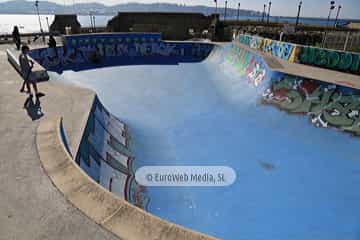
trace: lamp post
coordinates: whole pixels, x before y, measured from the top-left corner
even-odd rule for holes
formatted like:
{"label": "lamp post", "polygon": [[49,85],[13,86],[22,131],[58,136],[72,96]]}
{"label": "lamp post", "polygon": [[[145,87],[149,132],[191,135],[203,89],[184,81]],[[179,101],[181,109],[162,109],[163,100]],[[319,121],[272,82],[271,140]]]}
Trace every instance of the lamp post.
{"label": "lamp post", "polygon": [[237,21],[239,21],[240,11],[241,3],[238,3],[238,7],[237,16]]}
{"label": "lamp post", "polygon": [[224,20],[226,20],[227,12],[227,1],[225,1],[225,9],[224,16]]}
{"label": "lamp post", "polygon": [[270,0],[268,7],[268,10],[267,23],[269,23],[270,14],[272,3]]}
{"label": "lamp post", "polygon": [[299,23],[300,14],[302,5],[302,3],[304,2],[300,1],[298,7],[298,11],[296,21],[296,25],[295,26],[297,27]]}
{"label": "lamp post", "polygon": [[89,11],[90,22],[91,32],[93,32],[94,28],[93,24],[92,13],[93,12]]}
{"label": "lamp post", "polygon": [[264,22],[265,18],[265,13],[266,15],[265,11],[266,13],[266,4],[264,4],[264,7],[262,17],[262,22]]}
{"label": "lamp post", "polygon": [[46,17],[47,27],[48,27],[48,31],[50,34],[50,27],[48,17]]}
{"label": "lamp post", "polygon": [[336,9],[335,8],[335,1],[331,1],[330,3],[330,7],[329,14],[327,20],[327,25],[326,25],[328,28],[329,24],[329,23],[331,15],[332,10]]}
{"label": "lamp post", "polygon": [[43,31],[41,20],[39,12],[39,1],[37,0],[35,2],[35,6],[38,17],[39,24],[40,30],[43,40],[43,41],[45,45],[45,37]]}
{"label": "lamp post", "polygon": [[338,19],[340,12],[340,11],[342,7],[343,6],[339,5],[338,8],[336,17],[334,25],[334,29],[335,28],[337,27]]}
{"label": "lamp post", "polygon": [[218,11],[218,4],[217,0],[214,0],[215,4],[216,9],[215,7],[215,12],[217,15]]}
{"label": "lamp post", "polygon": [[[326,25],[328,28],[329,24],[329,23],[331,15],[332,10],[336,9],[335,8],[335,1],[331,1],[330,3],[330,7],[329,14],[327,19],[327,23]],[[323,49],[326,45],[327,35],[327,31],[326,28],[324,34],[322,44],[321,48],[322,47]]]}

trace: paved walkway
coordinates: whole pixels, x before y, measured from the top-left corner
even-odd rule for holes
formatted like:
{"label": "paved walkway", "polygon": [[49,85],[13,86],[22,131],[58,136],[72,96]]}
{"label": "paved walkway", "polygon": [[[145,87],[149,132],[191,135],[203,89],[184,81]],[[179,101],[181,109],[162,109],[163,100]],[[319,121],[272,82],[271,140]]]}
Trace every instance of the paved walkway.
{"label": "paved walkway", "polygon": [[52,184],[49,178],[41,167],[35,141],[36,129],[39,123],[49,117],[61,114],[64,118],[64,124],[72,149],[75,149],[81,134],[80,127],[87,118],[86,110],[93,99],[94,94],[90,91],[70,86],[66,86],[56,82],[47,82],[39,84],[40,90],[47,95],[41,99],[41,106],[44,116],[36,115],[36,106],[30,105],[29,111],[23,108],[27,95],[18,93],[22,82],[20,77],[7,61],[5,51],[8,46],[0,44],[0,155],[0,240],[18,240],[49,239],[53,240],[64,239],[68,240],[97,239],[117,239],[110,233],[99,226],[70,204]]}

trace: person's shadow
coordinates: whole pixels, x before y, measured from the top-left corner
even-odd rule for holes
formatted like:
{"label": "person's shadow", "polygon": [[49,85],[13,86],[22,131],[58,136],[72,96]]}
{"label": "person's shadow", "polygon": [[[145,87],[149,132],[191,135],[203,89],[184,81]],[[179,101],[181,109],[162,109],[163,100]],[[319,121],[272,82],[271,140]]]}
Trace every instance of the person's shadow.
{"label": "person's shadow", "polygon": [[24,108],[26,109],[28,115],[32,120],[33,121],[37,120],[44,116],[44,113],[42,112],[41,103],[39,98],[36,98],[36,101],[34,102],[32,97],[30,95],[26,100],[24,104]]}

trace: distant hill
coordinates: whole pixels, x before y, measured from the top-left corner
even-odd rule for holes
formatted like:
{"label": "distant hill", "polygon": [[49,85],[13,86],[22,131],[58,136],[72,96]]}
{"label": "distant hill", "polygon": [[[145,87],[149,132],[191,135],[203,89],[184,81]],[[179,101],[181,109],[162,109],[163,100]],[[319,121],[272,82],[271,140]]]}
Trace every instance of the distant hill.
{"label": "distant hill", "polygon": [[[39,10],[41,14],[70,13],[75,13],[82,15],[87,15],[90,11],[98,15],[114,15],[118,12],[134,11],[135,12],[197,12],[209,15],[216,12],[214,7],[200,6],[190,6],[174,4],[162,3],[145,4],[141,3],[130,3],[107,6],[100,3],[80,3],[73,5],[62,5],[51,2],[44,1],[40,1],[39,6]],[[0,4],[0,14],[32,14],[36,13],[34,1],[18,0],[13,0],[1,3]],[[261,16],[261,12],[249,10],[241,10],[240,13],[243,16]],[[228,9],[227,14],[229,17],[237,15],[237,9]],[[224,13],[224,9],[222,8],[217,9],[221,15]]]}

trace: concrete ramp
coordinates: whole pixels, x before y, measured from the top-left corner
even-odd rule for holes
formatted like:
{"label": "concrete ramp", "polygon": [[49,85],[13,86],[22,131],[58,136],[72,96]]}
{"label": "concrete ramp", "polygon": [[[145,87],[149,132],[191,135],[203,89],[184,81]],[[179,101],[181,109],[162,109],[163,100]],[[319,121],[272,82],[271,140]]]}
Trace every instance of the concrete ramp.
{"label": "concrete ramp", "polygon": [[[97,183],[103,173],[109,190],[113,183],[124,182],[126,174],[132,174],[141,166],[229,166],[236,172],[237,179],[233,185],[224,188],[162,187],[150,187],[138,186],[139,192],[126,200],[136,205],[135,199],[146,199],[146,204],[140,205],[148,212],[170,222],[223,239],[274,239],[278,240],[299,239],[358,239],[360,209],[359,204],[360,192],[356,190],[360,180],[358,158],[360,151],[359,127],[360,111],[359,90],[349,87],[348,79],[336,79],[344,84],[325,79],[330,70],[322,69],[311,72],[294,72],[296,66],[257,52],[238,44],[215,45],[209,55],[201,55],[201,61],[179,62],[172,64],[162,64],[168,60],[172,62],[172,54],[181,54],[181,47],[158,62],[150,64],[125,64],[132,56],[119,57],[124,64],[105,68],[88,66],[79,72],[50,70],[51,79],[79,85],[96,90],[99,99],[92,112],[101,109],[102,120],[97,122],[107,126],[102,129],[96,122],[99,115],[90,114],[83,139],[76,162],[81,166],[87,159],[91,160],[88,168],[82,167]],[[155,59],[157,52],[147,58],[142,51],[137,52],[135,43],[128,46],[138,59]],[[189,44],[188,59],[207,47]],[[109,170],[118,169],[119,175],[97,170],[97,166],[104,164]],[[112,191],[125,199],[124,184],[120,184],[120,190]],[[117,154],[125,151],[130,161]],[[126,124],[126,135],[119,131]],[[127,144],[122,144],[122,138],[127,139]],[[336,76],[349,76],[349,72]],[[310,76],[321,74],[319,79]]]}

